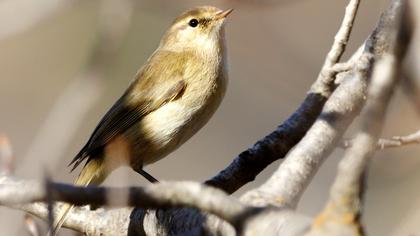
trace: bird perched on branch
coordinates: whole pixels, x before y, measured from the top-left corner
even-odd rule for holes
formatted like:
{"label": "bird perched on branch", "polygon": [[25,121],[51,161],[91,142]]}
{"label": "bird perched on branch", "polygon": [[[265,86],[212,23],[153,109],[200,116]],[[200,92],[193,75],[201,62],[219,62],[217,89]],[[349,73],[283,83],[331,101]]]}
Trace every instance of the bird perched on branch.
{"label": "bird perched on branch", "polygon": [[[206,124],[217,108],[224,96],[227,84],[226,50],[224,40],[224,20],[231,13],[232,9],[224,11],[214,7],[205,6],[190,10],[177,17],[162,38],[157,49],[140,69],[128,88],[104,116],[95,129],[86,144],[71,162],[73,171],[80,163],[86,162],[74,184],[83,186],[100,184],[112,171],[121,166],[127,165],[150,181],[158,181],[142,169],[144,166],[160,160],[185,142]],[[63,223],[72,206],[68,205],[61,212],[52,233],[56,233]]]}

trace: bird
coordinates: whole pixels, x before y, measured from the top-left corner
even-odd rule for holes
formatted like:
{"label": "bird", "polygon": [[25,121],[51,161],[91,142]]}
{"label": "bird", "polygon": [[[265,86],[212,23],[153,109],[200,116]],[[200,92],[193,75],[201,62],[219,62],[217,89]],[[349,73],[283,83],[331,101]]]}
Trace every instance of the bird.
{"label": "bird", "polygon": [[[219,106],[225,94],[228,81],[225,35],[224,30],[225,19],[234,9],[222,10],[212,6],[202,6],[188,10],[176,18],[162,37],[157,48],[145,63],[137,72],[127,89],[102,118],[83,147],[70,163],[72,171],[84,163],[79,175],[73,183],[77,186],[100,185],[111,172],[122,166],[128,166],[151,182],[157,182],[156,178],[143,170],[144,166],[151,164],[165,157],[184,143],[206,124]],[[73,205],[67,204],[59,212],[52,234],[56,234],[63,224]]]}

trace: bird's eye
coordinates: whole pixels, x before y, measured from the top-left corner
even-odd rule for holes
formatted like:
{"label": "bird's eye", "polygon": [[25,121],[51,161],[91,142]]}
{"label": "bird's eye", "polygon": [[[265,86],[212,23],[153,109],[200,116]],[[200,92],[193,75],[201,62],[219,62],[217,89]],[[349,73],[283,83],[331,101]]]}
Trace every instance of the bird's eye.
{"label": "bird's eye", "polygon": [[189,24],[189,26],[193,27],[193,28],[199,25],[197,24],[199,23],[197,19],[191,19],[188,24]]}

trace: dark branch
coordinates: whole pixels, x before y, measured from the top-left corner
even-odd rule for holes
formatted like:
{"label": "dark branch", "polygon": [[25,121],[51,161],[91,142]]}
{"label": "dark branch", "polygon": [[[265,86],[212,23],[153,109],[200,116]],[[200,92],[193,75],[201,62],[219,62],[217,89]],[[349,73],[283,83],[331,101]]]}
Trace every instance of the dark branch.
{"label": "dark branch", "polygon": [[259,205],[267,205],[286,206],[294,208],[320,166],[336,147],[342,136],[345,131],[363,107],[366,95],[366,90],[369,80],[372,66],[375,58],[381,57],[384,53],[389,52],[391,31],[389,33],[389,27],[395,23],[397,13],[399,9],[394,3],[381,18],[378,25],[366,41],[364,51],[355,63],[355,68],[350,74],[338,87],[326,103],[320,116],[312,126],[305,136],[288,156],[275,173],[261,186],[257,189],[250,191],[244,195],[244,199],[255,202]]}
{"label": "dark branch", "polygon": [[346,13],[341,26],[336,36],[332,47],[317,78],[300,107],[284,122],[279,126],[273,132],[257,142],[254,146],[243,152],[226,168],[217,175],[205,182],[205,184],[219,188],[231,194],[247,183],[253,181],[258,174],[273,162],[284,157],[303,137],[319,115],[324,105],[334,88],[334,80],[337,73],[333,66],[338,63],[345,49],[352,27],[359,4],[360,0],[351,0],[346,10]]}
{"label": "dark branch", "polygon": [[93,187],[79,187],[71,185],[58,183],[49,183],[49,194],[47,193],[44,185],[33,181],[15,181],[5,176],[0,178],[0,205],[14,205],[48,200],[61,201],[80,206],[89,204],[101,206],[110,206],[117,207],[134,206],[149,209],[154,208],[165,209],[175,207],[193,207],[215,215],[235,225],[239,221],[248,214],[256,210],[255,208],[247,207],[235,199],[226,195],[223,191],[192,182],[163,182],[143,187],[117,188]]}

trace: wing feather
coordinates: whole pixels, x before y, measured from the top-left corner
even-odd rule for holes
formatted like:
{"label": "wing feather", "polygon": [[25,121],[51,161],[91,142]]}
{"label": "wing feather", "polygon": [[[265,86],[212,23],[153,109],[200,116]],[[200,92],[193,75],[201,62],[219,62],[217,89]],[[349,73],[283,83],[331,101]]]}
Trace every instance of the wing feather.
{"label": "wing feather", "polygon": [[[114,104],[102,119],[97,126],[86,144],[74,158],[69,165],[73,165],[72,171],[86,159],[95,158],[98,153],[102,152],[105,145],[118,135],[124,132],[149,113],[159,108],[165,104],[179,98],[185,89],[186,85],[185,80],[183,80],[183,66],[178,63],[183,61],[176,52],[162,52],[155,53],[142,69],[137,73],[136,78],[130,85],[130,86],[120,99]],[[167,63],[162,69],[162,63],[152,63],[155,61],[160,61],[164,59]]]}

